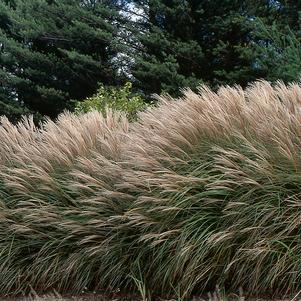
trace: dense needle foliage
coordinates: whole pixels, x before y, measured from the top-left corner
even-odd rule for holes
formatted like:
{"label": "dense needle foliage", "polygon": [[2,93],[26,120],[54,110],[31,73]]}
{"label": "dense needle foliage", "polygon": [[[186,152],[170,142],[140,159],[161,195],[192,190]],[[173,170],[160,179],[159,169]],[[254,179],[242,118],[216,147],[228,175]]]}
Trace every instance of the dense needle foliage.
{"label": "dense needle foliage", "polygon": [[71,100],[82,100],[96,92],[99,82],[105,85],[111,85],[116,84],[117,71],[118,67],[113,61],[121,45],[116,45],[117,33],[116,19],[118,15],[116,0],[89,1],[81,0],[62,0],[58,1],[34,0],[0,0],[0,115],[6,115],[12,120],[18,120],[21,115],[30,111],[54,118],[66,108],[71,108]]}
{"label": "dense needle foliage", "polygon": [[[174,97],[181,95],[181,89],[188,87],[194,90],[199,85],[204,83],[215,89],[222,85],[238,84],[244,87],[257,79],[292,81],[299,80],[300,68],[300,15],[301,5],[299,1],[287,0],[268,1],[262,0],[69,0],[0,0],[0,115],[6,115],[11,121],[16,122],[24,115],[35,114],[35,120],[41,120],[44,115],[53,119],[66,109],[71,110],[74,101],[81,101],[97,93],[98,87],[119,89],[128,81],[133,82],[133,91],[149,101],[152,94],[168,93]],[[263,26],[257,26],[261,22]]]}

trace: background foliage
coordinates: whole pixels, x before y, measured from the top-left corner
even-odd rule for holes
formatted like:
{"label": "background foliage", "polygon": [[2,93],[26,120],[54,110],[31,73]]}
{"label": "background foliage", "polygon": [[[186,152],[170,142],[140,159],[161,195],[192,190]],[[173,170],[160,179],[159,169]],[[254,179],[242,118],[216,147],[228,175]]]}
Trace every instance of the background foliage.
{"label": "background foliage", "polygon": [[102,85],[98,88],[97,93],[91,97],[87,98],[86,100],[77,102],[75,106],[75,112],[79,114],[82,113],[87,113],[90,111],[96,110],[103,113],[105,115],[107,110],[110,109],[126,113],[127,117],[131,120],[136,118],[138,112],[146,108],[146,103],[140,95],[136,95],[132,93],[132,84],[128,81],[123,87],[119,88],[110,87],[106,87]]}
{"label": "background foliage", "polygon": [[205,83],[214,88],[226,84],[239,84],[244,87],[255,79],[262,78],[273,81],[280,79],[285,81],[298,80],[300,72],[300,17],[301,5],[299,1],[279,0],[230,0],[62,0],[0,0],[0,115],[7,115],[12,121],[17,121],[22,114],[34,113],[37,119],[45,115],[53,118],[65,109],[73,109],[74,101],[81,101],[95,94],[99,86],[121,87],[127,82],[133,82],[133,90],[147,100],[155,93],[167,92],[173,96],[180,96],[182,87],[190,87],[194,90],[200,83]]}

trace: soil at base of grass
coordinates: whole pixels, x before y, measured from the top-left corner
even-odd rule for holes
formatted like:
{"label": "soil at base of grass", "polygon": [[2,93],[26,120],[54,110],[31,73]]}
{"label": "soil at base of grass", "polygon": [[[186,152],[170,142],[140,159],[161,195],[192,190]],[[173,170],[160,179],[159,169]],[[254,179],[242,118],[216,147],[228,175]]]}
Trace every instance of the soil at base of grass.
{"label": "soil at base of grass", "polygon": [[[127,295],[120,293],[107,294],[103,293],[84,293],[76,296],[74,295],[61,295],[56,292],[52,293],[41,295],[34,293],[28,296],[12,297],[0,297],[0,301],[180,301],[176,299],[171,299],[167,300],[163,299],[148,300],[144,300],[140,297],[136,295]],[[201,296],[195,296],[190,299],[190,301],[301,301],[301,292],[294,296],[287,296],[283,298],[275,298],[271,299],[265,298],[246,298],[242,295],[238,296],[237,295],[222,297],[217,291],[205,294]]]}

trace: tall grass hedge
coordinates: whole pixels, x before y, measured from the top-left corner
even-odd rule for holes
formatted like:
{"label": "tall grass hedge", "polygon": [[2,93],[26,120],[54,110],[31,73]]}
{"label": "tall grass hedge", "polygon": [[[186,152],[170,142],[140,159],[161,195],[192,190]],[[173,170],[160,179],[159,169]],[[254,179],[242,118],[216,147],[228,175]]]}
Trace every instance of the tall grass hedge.
{"label": "tall grass hedge", "polygon": [[38,291],[54,288],[60,291],[79,292],[85,289],[138,290],[145,299],[156,296],[186,298],[218,285],[233,291],[241,288],[248,294],[282,294],[299,292],[301,287],[301,86],[297,84],[272,86],[266,82],[258,82],[244,90],[239,87],[222,87],[216,93],[203,86],[197,94],[187,89],[182,98],[175,101],[167,96],[159,99],[160,105],[139,114],[138,121],[129,123],[125,115],[108,111],[105,116],[95,111],[77,116],[70,113],[62,114],[56,122],[49,120],[37,128],[30,118],[14,126],[2,117],[0,131],[0,292],[4,294],[18,294],[33,288]]}

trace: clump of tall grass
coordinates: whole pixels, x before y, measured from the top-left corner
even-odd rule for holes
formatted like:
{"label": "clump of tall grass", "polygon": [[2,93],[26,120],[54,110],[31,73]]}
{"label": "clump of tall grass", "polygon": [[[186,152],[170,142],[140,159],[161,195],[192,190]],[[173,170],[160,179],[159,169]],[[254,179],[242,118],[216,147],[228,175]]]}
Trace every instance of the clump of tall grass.
{"label": "clump of tall grass", "polygon": [[29,119],[15,126],[3,118],[0,130],[0,207],[0,292],[10,294],[24,292],[31,287],[38,291],[54,288],[60,291],[81,291],[85,289],[138,289],[145,300],[153,296],[175,296],[185,298],[216,285],[235,291],[241,288],[248,294],[273,293],[284,294],[301,290],[301,86],[297,84],[286,86],[280,83],[273,87],[268,82],[258,82],[244,90],[239,87],[222,87],[216,93],[203,86],[197,94],[187,89],[183,97],[175,101],[167,96],[159,98],[160,105],[140,114],[138,121],[130,124],[122,113],[107,112],[105,117],[95,111],[77,117],[69,113],[62,114],[57,122],[47,121],[37,129]]}

